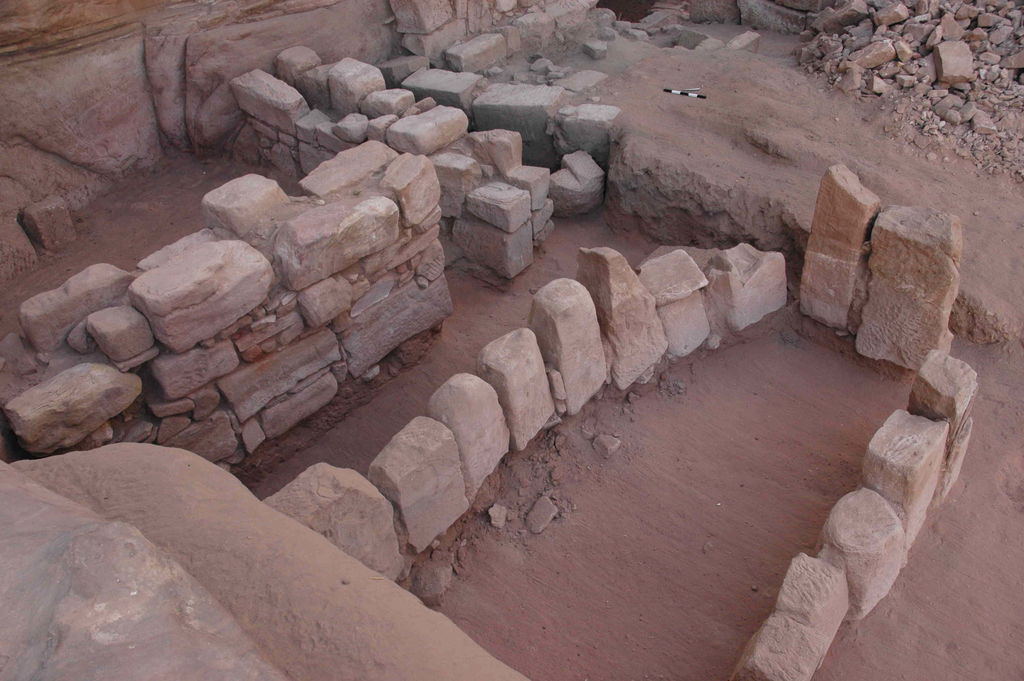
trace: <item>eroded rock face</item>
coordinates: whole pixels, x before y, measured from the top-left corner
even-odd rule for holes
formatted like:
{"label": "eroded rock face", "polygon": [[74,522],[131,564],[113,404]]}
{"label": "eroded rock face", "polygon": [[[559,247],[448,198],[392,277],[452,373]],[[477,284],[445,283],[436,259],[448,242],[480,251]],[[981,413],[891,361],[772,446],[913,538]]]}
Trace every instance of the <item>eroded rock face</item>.
{"label": "eroded rock face", "polygon": [[0,541],[4,545],[0,593],[6,615],[0,619],[0,637],[5,643],[4,673],[13,679],[30,678],[46,681],[74,678],[131,678],[147,681],[170,678],[192,681],[247,679],[251,681],[285,681],[286,677],[270,665],[222,605],[177,562],[171,559],[129,524],[104,520],[91,511],[35,483],[6,464],[0,463],[0,495],[5,501],[0,510]]}

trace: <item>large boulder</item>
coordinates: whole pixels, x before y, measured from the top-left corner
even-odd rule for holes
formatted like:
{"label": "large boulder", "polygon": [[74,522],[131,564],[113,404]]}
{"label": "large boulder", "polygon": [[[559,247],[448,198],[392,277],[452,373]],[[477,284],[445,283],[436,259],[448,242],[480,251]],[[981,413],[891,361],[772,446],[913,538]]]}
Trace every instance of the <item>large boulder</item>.
{"label": "large boulder", "polygon": [[475,681],[484,676],[495,681],[525,681],[523,677],[488,655],[444,616],[425,607],[414,596],[333,546],[327,539],[256,499],[233,475],[187,452],[149,445],[119,445],[33,462],[20,462],[16,467],[45,486],[88,506],[108,518],[131,522],[152,542],[181,564],[230,612],[269,660],[294,681],[322,681],[339,675],[371,681],[414,679],[425,681]]}
{"label": "large boulder", "polygon": [[25,450],[36,453],[51,453],[58,449],[74,446],[110,419],[128,408],[141,393],[142,383],[139,377],[102,364],[84,363],[72,367],[10,399],[4,406],[4,411]]}
{"label": "large boulder", "polygon": [[355,470],[338,468],[325,463],[318,463],[309,467],[282,489],[264,500],[268,505],[296,520],[325,537],[344,552],[391,579],[396,579],[405,568],[394,527],[394,513],[391,503],[367,480]]}
{"label": "large boulder", "polygon": [[210,339],[253,309],[266,297],[275,276],[270,262],[256,249],[242,241],[220,241],[202,245],[188,250],[164,264],[141,275],[128,287],[132,303],[148,318],[155,337],[174,352],[184,352],[204,340]]}

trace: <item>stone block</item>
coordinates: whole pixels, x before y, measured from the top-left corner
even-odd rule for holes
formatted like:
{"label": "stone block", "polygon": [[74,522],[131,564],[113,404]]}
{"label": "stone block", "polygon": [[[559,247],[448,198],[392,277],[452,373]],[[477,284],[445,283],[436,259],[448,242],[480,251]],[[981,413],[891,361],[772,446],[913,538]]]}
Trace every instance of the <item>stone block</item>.
{"label": "stone block", "polygon": [[477,161],[471,157],[451,152],[445,152],[431,157],[441,188],[440,206],[444,217],[458,217],[462,215],[462,211],[466,196],[478,186],[482,179],[482,171]]}
{"label": "stone block", "polygon": [[[777,597],[775,610],[820,633],[825,641],[831,642],[845,618],[849,607],[849,594],[847,580],[843,570],[823,560],[801,553],[792,559]],[[817,652],[817,667],[827,651],[828,644]]]}
{"label": "stone block", "polygon": [[474,73],[458,73],[441,69],[423,69],[412,74],[403,81],[401,86],[413,92],[417,100],[431,98],[440,105],[458,108],[468,113],[471,111],[474,93],[483,80],[481,75]]}
{"label": "stone block", "polygon": [[876,359],[886,360],[910,369],[918,369],[932,349],[948,350],[952,338],[948,328],[950,313],[959,288],[960,275],[959,266],[963,243],[960,218],[928,208],[891,206],[883,209],[876,220],[872,235],[872,249],[868,264],[871,276],[868,286],[868,300],[864,306],[856,340],[856,349],[860,354]]}
{"label": "stone block", "polygon": [[126,361],[150,349],[154,343],[154,338],[147,320],[141,313],[129,306],[117,306],[104,309],[90,314],[86,319],[86,325],[90,336],[94,339],[101,350],[114,361]]}
{"label": "stone block", "polygon": [[736,24],[740,23],[740,11],[736,0],[694,0],[690,6],[690,20],[696,23],[723,23]]}
{"label": "stone block", "polygon": [[332,107],[328,81],[328,75],[334,63],[314,67],[298,75],[294,86],[303,96],[311,107],[323,110],[328,110]]}
{"label": "stone block", "polygon": [[258,418],[253,418],[242,425],[240,435],[243,445],[248,453],[254,453],[262,443],[266,441],[266,436],[261,427]]}
{"label": "stone block", "polygon": [[321,65],[323,61],[316,52],[306,46],[296,46],[285,49],[276,56],[274,63],[275,73],[279,79],[290,85],[295,87],[299,77],[306,72]]}
{"label": "stone block", "polygon": [[284,283],[293,290],[300,290],[346,269],[368,255],[378,252],[396,241],[399,236],[399,207],[387,197],[377,196],[353,205],[349,202],[336,202],[308,210],[288,222],[279,229],[275,250]]}
{"label": "stone block", "polygon": [[556,26],[555,19],[546,12],[533,12],[522,15],[513,21],[513,26],[519,29],[523,49],[528,52],[536,52],[544,50],[555,36]]}
{"label": "stone block", "polygon": [[472,214],[497,228],[509,233],[516,232],[530,219],[532,202],[529,192],[501,182],[491,182],[472,191],[467,195],[465,207]]}
{"label": "stone block", "polygon": [[181,354],[163,354],[151,362],[150,369],[152,375],[159,385],[165,398],[172,400],[183,398],[193,393],[217,378],[229,374],[238,367],[239,359],[232,343],[227,340],[216,343],[209,348],[197,347]]}
{"label": "stone block", "polygon": [[600,166],[606,168],[608,164],[613,133],[615,123],[621,113],[621,108],[613,106],[589,103],[576,106],[563,108],[558,111],[555,135],[556,147],[561,154],[569,154],[581,150],[589,153]]}
{"label": "stone block", "polygon": [[329,403],[338,392],[338,381],[331,372],[327,372],[307,386],[284,399],[266,408],[259,416],[260,425],[267,438],[274,438],[284,434],[303,420],[314,414]]}
{"label": "stone block", "polygon": [[379,69],[372,65],[347,57],[333,65],[328,73],[328,85],[330,93],[332,108],[342,115],[360,112],[360,105],[366,96],[373,92],[386,89],[386,84],[383,75]]}
{"label": "stone block", "polygon": [[554,211],[554,202],[548,198],[540,210],[534,211],[532,220],[533,231],[535,243],[539,243],[546,239],[553,231],[554,227],[554,223],[551,219]]}
{"label": "stone block", "polygon": [[469,508],[461,466],[458,447],[453,434],[448,428],[436,420],[420,416],[411,421],[389,441],[369,466],[368,479],[398,508],[400,520],[408,536],[408,542],[418,552],[424,551],[436,537],[445,531]]}
{"label": "stone block", "polygon": [[559,109],[566,96],[565,90],[561,87],[515,84],[495,84],[487,88],[473,103],[473,112],[475,124],[478,130],[504,129],[520,132],[523,142],[523,159],[527,164],[552,168],[558,159],[552,136],[548,131],[548,123]]}
{"label": "stone block", "polygon": [[359,113],[353,113],[344,117],[333,126],[332,130],[333,134],[343,141],[355,144],[361,144],[367,141],[367,133],[369,121],[368,117]]}
{"label": "stone block", "polygon": [[58,288],[40,293],[23,302],[19,309],[19,323],[28,340],[37,351],[48,352],[55,350],[64,342],[70,330],[92,312],[121,303],[133,279],[131,274],[110,264],[96,264],[88,267],[71,277]]}
{"label": "stone block", "polygon": [[661,322],[657,315],[654,296],[645,288],[624,257],[613,249],[601,247],[593,249],[580,248],[578,259],[577,279],[589,292],[594,302],[603,337],[607,340],[613,353],[611,373],[616,386],[622,391],[633,383],[660,360],[668,345]]}
{"label": "stone block", "polygon": [[955,435],[963,426],[969,417],[978,391],[978,374],[967,363],[952,357],[940,350],[933,350],[927,354],[926,358],[916,376],[912,387],[907,410],[912,414],[935,420],[949,421],[950,429],[946,445],[952,445]]}
{"label": "stone block", "polygon": [[33,243],[48,251],[56,251],[75,240],[77,236],[69,209],[64,199],[58,195],[53,195],[41,201],[28,205],[24,210],[21,216],[21,223],[25,233]]}
{"label": "stone block", "polygon": [[602,60],[607,57],[608,49],[608,43],[603,40],[596,40],[585,41],[581,46],[582,52],[592,59],[597,60]]}
{"label": "stone block", "polygon": [[864,247],[881,204],[879,197],[863,186],[856,175],[842,164],[829,167],[820,184],[805,257],[800,290],[800,305],[803,313],[833,328],[847,329],[859,272],[865,264]]}
{"label": "stone block", "polygon": [[524,225],[512,233],[465,214],[454,223],[452,234],[453,242],[464,251],[464,255],[472,261],[485,266],[504,278],[511,279],[515,277],[533,262],[533,232],[532,225]]}
{"label": "stone block", "polygon": [[400,208],[403,223],[408,226],[420,225],[428,219],[437,207],[441,198],[441,186],[433,164],[429,158],[421,155],[403,154],[393,161],[388,167],[381,182],[381,189],[389,193]]}
{"label": "stone block", "polygon": [[948,447],[938,488],[936,492],[935,502],[940,502],[946,498],[959,477],[970,440],[973,429],[973,418],[967,418],[955,435],[952,444]]}
{"label": "stone block", "polygon": [[511,446],[514,451],[523,451],[530,441],[548,422],[555,412],[543,359],[534,332],[525,328],[519,328],[491,342],[482,349],[477,362],[478,374],[495,389],[511,434]]}
{"label": "stone block", "polygon": [[489,33],[476,36],[464,42],[455,45],[445,50],[446,61],[452,70],[458,72],[479,72],[504,60],[507,56],[507,44],[504,36],[497,33]]}
{"label": "stone block", "polygon": [[881,495],[894,506],[903,523],[908,550],[923,524],[938,484],[945,456],[946,442],[949,427],[947,423],[912,415],[905,411],[896,410],[870,440],[863,464],[863,484]]}
{"label": "stone block", "polygon": [[759,251],[748,244],[742,243],[717,255],[712,259],[708,275],[709,285],[707,291],[710,303],[723,318],[731,330],[739,331],[759,321],[771,313],[785,306],[787,297],[785,259],[781,253]]}
{"label": "stone block", "polygon": [[377,141],[382,143],[386,141],[387,132],[392,125],[399,120],[398,116],[389,114],[375,118],[370,120],[367,127],[367,136],[368,140]]}
{"label": "stone block", "polygon": [[198,245],[214,242],[219,240],[215,233],[210,229],[203,229],[186,236],[152,253],[137,264],[137,269],[147,271],[162,265],[191,248]]}
{"label": "stone block", "polygon": [[514,170],[522,166],[522,139],[519,133],[507,130],[488,130],[490,131],[474,132],[469,134],[470,143],[475,157],[483,164],[493,166],[504,177]]}
{"label": "stone block", "polygon": [[8,400],[2,409],[23,447],[29,452],[46,454],[77,444],[111,418],[126,410],[142,392],[141,378],[133,374],[123,373],[112,367],[93,363],[82,363],[74,366]]}
{"label": "stone block", "polygon": [[469,124],[468,118],[462,110],[445,106],[438,106],[422,114],[403,118],[388,128],[387,143],[400,152],[423,155],[430,155],[451,144],[466,134]]}
{"label": "stone block", "polygon": [[241,109],[256,119],[292,135],[295,135],[295,122],[310,112],[309,107],[301,93],[293,87],[261,70],[257,69],[230,80],[230,87]]}
{"label": "stone block", "polygon": [[412,75],[422,70],[428,69],[430,65],[429,59],[419,55],[409,55],[395,58],[381,63],[377,65],[385,79],[386,84],[388,88],[395,88],[404,87],[403,82]]}
{"label": "stone block", "polygon": [[350,308],[352,304],[352,288],[348,281],[341,277],[329,277],[301,291],[297,298],[298,308],[308,328],[316,328],[328,323]]}
{"label": "stone block", "polygon": [[401,33],[424,34],[430,33],[453,19],[454,15],[450,0],[390,0],[390,4],[397,20],[397,30]]}
{"label": "stone block", "polygon": [[303,117],[296,121],[296,136],[299,141],[312,145],[316,143],[316,132],[318,127],[325,125],[329,126],[333,125],[332,119],[325,113],[319,109],[313,109]]}
{"label": "stone block", "polygon": [[434,392],[428,403],[427,415],[450,428],[458,445],[467,496],[469,500],[474,499],[482,483],[495,469],[509,449],[510,435],[496,391],[486,382],[473,374],[461,373],[452,376]]}
{"label": "stone block", "polygon": [[256,174],[248,174],[230,181],[207,193],[201,201],[204,222],[207,227],[224,229],[244,240],[266,237],[276,213],[284,206],[289,205],[289,199],[276,181]]}
{"label": "stone block", "polygon": [[237,451],[239,446],[238,439],[232,426],[231,418],[225,410],[217,410],[206,419],[192,424],[168,439],[165,444],[169,447],[174,447],[192,452],[214,463],[232,457]]}
{"label": "stone block", "polygon": [[548,283],[534,294],[528,325],[535,334],[544,362],[561,374],[565,392],[566,412],[570,415],[576,414],[604,385],[608,372],[595,305],[587,289],[577,281],[563,278]]}
{"label": "stone block", "polygon": [[453,307],[446,281],[443,276],[432,281],[423,289],[411,282],[396,289],[385,299],[363,314],[353,320],[343,333],[342,340],[346,352],[350,373],[355,376],[362,375],[403,342],[422,332],[437,326],[452,313]]}
{"label": "stone block", "polygon": [[892,61],[896,58],[896,53],[895,46],[892,40],[885,39],[883,40],[869,43],[868,45],[850,55],[849,59],[854,64],[864,69],[873,69]]}
{"label": "stone block", "polygon": [[318,463],[309,467],[282,489],[265,499],[265,503],[322,535],[347,554],[392,580],[397,579],[405,567],[394,528],[394,511],[390,502],[367,480],[354,470],[337,468],[326,463]]}
{"label": "stone block", "polygon": [[639,279],[655,298],[656,305],[661,306],[686,299],[706,286],[708,281],[704,274],[688,253],[681,249],[675,249],[664,254],[649,258],[642,263],[640,268]]}
{"label": "stone block", "polygon": [[506,181],[511,185],[530,193],[532,211],[542,211],[548,201],[551,173],[547,168],[521,165],[508,171],[505,175]]}
{"label": "stone block", "polygon": [[933,55],[936,77],[939,83],[950,85],[969,82],[976,80],[977,74],[975,70],[973,54],[968,43],[957,40],[941,42],[935,47]]}
{"label": "stone block", "polygon": [[370,118],[392,115],[400,116],[411,106],[415,103],[415,96],[408,89],[388,89],[372,92],[365,97],[360,104],[360,111]]}
{"label": "stone block", "polygon": [[826,640],[823,634],[781,613],[772,612],[745,647],[729,681],[810,681],[820,662],[818,653],[823,647],[826,651],[831,640]]}
{"label": "stone block", "polygon": [[667,352],[670,357],[675,358],[685,357],[701,346],[710,334],[710,323],[704,305],[703,295],[698,291],[685,298],[658,307],[657,312],[662,324],[668,344]]}
{"label": "stone block", "polygon": [[339,153],[332,159],[324,162],[299,182],[301,188],[308,194],[322,198],[334,193],[353,187],[363,182],[390,164],[399,154],[379,141],[368,141],[354,148]]}
{"label": "stone block", "polygon": [[415,55],[425,56],[433,66],[445,66],[444,51],[467,35],[467,22],[461,18],[450,21],[433,31],[427,34],[406,33],[402,38],[402,47]]}
{"label": "stone block", "polygon": [[331,331],[325,329],[290,345],[251,364],[245,364],[230,374],[217,380],[217,385],[228,401],[240,421],[246,421],[260,411],[274,398],[289,392],[303,380],[342,359],[337,339]]}
{"label": "stone block", "polygon": [[867,488],[861,488],[842,497],[833,508],[824,526],[822,536],[823,547],[818,557],[845,571],[848,587],[850,607],[846,617],[850,620],[859,620],[866,616],[890,590],[905,562],[906,556],[906,541],[902,523],[894,508],[879,494]]}
{"label": "stone block", "polygon": [[570,216],[588,213],[600,207],[603,202],[605,173],[586,151],[577,151],[562,157],[562,169],[552,174],[550,181],[549,197],[554,201],[554,215],[559,216]]}
{"label": "stone block", "polygon": [[220,241],[191,249],[161,266],[140,275],[129,287],[129,295],[134,306],[146,315],[156,338],[175,353],[184,352],[203,340],[210,339],[254,308],[266,297],[274,276],[270,262],[258,251],[242,241]]}
{"label": "stone block", "polygon": [[808,13],[782,6],[770,0],[737,0],[741,23],[752,28],[769,30],[781,33],[796,34],[805,30]]}

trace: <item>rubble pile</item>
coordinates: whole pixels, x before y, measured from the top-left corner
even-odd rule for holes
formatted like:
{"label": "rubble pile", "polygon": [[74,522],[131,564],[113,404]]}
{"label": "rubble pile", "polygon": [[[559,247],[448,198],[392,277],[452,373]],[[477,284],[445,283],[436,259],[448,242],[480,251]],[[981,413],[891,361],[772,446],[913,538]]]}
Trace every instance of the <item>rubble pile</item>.
{"label": "rubble pile", "polygon": [[[1007,173],[1024,183],[1024,73],[1024,5],[1013,0],[919,0],[912,7],[900,2],[885,4],[876,0],[847,0],[835,7],[824,9],[811,24],[814,37],[800,50],[799,61],[809,71],[822,71],[833,86],[847,93],[883,97],[897,122],[890,132],[914,133],[915,144],[924,149],[949,147],[960,157],[973,159],[983,170],[992,174]],[[939,155],[931,150],[928,157],[934,161]]]}

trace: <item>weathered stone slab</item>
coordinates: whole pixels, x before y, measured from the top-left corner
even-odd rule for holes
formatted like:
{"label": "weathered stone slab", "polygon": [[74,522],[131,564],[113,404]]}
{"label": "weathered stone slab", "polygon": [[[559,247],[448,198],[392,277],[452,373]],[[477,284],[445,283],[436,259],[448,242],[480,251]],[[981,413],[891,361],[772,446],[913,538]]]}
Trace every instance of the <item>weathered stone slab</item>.
{"label": "weathered stone slab", "polygon": [[332,107],[341,115],[346,115],[359,112],[361,103],[370,93],[386,89],[386,84],[382,73],[374,66],[358,60],[346,57],[332,66],[327,77]]}
{"label": "weathered stone slab", "polygon": [[685,357],[701,346],[711,333],[710,324],[704,304],[703,295],[698,291],[686,298],[657,307],[657,312],[662,324],[668,344],[667,352],[670,357],[675,358]]}
{"label": "weathered stone slab", "polygon": [[137,270],[148,271],[162,265],[193,247],[203,244],[214,242],[219,240],[215,233],[210,229],[203,229],[186,236],[152,253],[137,264]]}
{"label": "weathered stone slab", "polygon": [[109,419],[125,410],[141,394],[142,384],[138,376],[121,372],[110,366],[84,362],[61,372],[52,378],[19,394],[4,405],[4,412],[24,449],[36,453],[48,453],[77,444]]}
{"label": "weathered stone slab", "polygon": [[249,174],[230,181],[206,194],[201,201],[204,220],[207,227],[225,229],[248,242],[250,235],[256,236],[265,229],[277,210],[289,203],[289,198],[274,180],[255,174]]}
{"label": "weathered stone slab", "polygon": [[872,251],[868,262],[871,278],[856,341],[857,352],[868,357],[886,360],[910,369],[918,369],[932,349],[948,350],[952,341],[948,326],[950,313],[959,288],[959,266],[963,243],[961,222],[956,216],[926,208],[893,206],[883,209],[876,220],[872,235]]}
{"label": "weathered stone slab", "polygon": [[552,135],[548,131],[548,122],[557,112],[566,96],[565,90],[559,87],[517,84],[495,84],[487,88],[473,103],[474,124],[478,130],[505,129],[520,132],[523,142],[523,160],[530,165],[553,167],[558,159]]}
{"label": "weathered stone slab", "polygon": [[399,33],[428,34],[440,27],[454,18],[451,2],[447,0],[390,0],[391,7],[395,14],[397,21],[397,29]]}
{"label": "weathered stone slab", "polygon": [[217,409],[207,419],[191,424],[165,441],[166,446],[180,448],[194,453],[214,463],[231,457],[238,451],[239,443],[228,414],[224,409]]}
{"label": "weathered stone slab", "polygon": [[109,264],[96,264],[88,267],[71,277],[58,288],[38,294],[22,303],[19,310],[20,326],[35,349],[45,353],[54,350],[62,344],[71,328],[91,313],[121,303],[133,279],[131,274]]}
{"label": "weathered stone slab", "polygon": [[846,619],[855,620],[864,618],[890,590],[905,562],[907,545],[902,523],[894,508],[879,494],[867,488],[861,488],[842,497],[832,509],[823,529],[822,538],[824,545],[819,557],[845,571],[848,585],[850,607]]}
{"label": "weathered stone slab", "polygon": [[117,306],[104,309],[90,314],[86,319],[86,326],[90,335],[105,354],[116,362],[126,361],[150,349],[154,343],[154,338],[147,320],[141,313],[129,306]]}
{"label": "weathered stone slab", "polygon": [[549,196],[554,201],[554,214],[558,216],[570,216],[584,214],[595,210],[600,207],[603,201],[605,173],[586,151],[577,151],[562,157],[562,169],[552,174],[550,182]]}
{"label": "weathered stone slab", "polygon": [[501,182],[491,182],[472,191],[467,195],[465,207],[472,214],[500,230],[511,233],[520,229],[531,217],[532,198],[528,192]]}
{"label": "weathered stone slab", "polygon": [[367,141],[359,146],[339,153],[334,158],[322,163],[299,183],[302,189],[311,195],[323,198],[331,194],[357,185],[387,166],[397,157],[398,153],[379,141]]}
{"label": "weathered stone slab", "polygon": [[452,313],[453,307],[446,280],[439,276],[424,289],[411,282],[393,291],[387,298],[353,320],[351,325],[344,331],[342,339],[348,361],[349,371],[355,376],[360,376],[406,340],[439,324]]}
{"label": "weathered stone slab", "polygon": [[563,278],[548,283],[534,295],[528,325],[535,334],[544,361],[561,374],[565,390],[566,413],[575,415],[604,385],[608,373],[596,309],[590,294],[584,286],[575,280]]}
{"label": "weathered stone slab", "polygon": [[655,298],[656,305],[660,306],[689,298],[694,293],[705,287],[708,283],[707,278],[689,254],[681,249],[675,249],[664,254],[649,258],[642,263],[640,268],[639,279]]}
{"label": "weathered stone slab", "polygon": [[[824,639],[831,642],[846,616],[849,605],[848,584],[843,570],[823,560],[800,553],[791,562],[778,595],[775,608],[777,612],[784,614],[822,634]],[[818,652],[816,668],[827,651],[827,646]]]}
{"label": "weathered stone slab", "polygon": [[508,183],[514,186],[529,192],[531,197],[531,207],[533,211],[539,211],[544,209],[548,199],[550,186],[551,172],[546,168],[521,165],[508,171],[505,176]]}
{"label": "weathered stone slab", "polygon": [[936,45],[933,55],[936,77],[939,82],[949,85],[970,82],[977,78],[973,54],[969,45],[965,42],[957,40],[943,41]]}
{"label": "weathered stone slab", "polygon": [[240,421],[246,421],[266,406],[274,397],[287,393],[306,378],[342,359],[337,339],[331,331],[326,329],[290,345],[253,363],[244,365],[232,373],[219,379],[217,385],[232,407]]}
{"label": "weathered stone slab", "polygon": [[513,21],[513,26],[519,29],[522,46],[525,50],[535,52],[543,50],[555,36],[556,24],[555,19],[546,12],[535,12],[522,15]]}
{"label": "weathered stone slab", "polygon": [[395,58],[381,63],[377,65],[381,71],[389,88],[407,87],[402,83],[414,74],[431,66],[428,58],[418,55],[409,55]]}
{"label": "weathered stone slab", "polygon": [[293,290],[300,290],[344,270],[366,256],[379,251],[396,241],[399,235],[399,207],[387,197],[377,196],[355,204],[341,201],[310,209],[279,228],[275,250],[284,283]]}
{"label": "weathered stone slab", "polygon": [[935,421],[897,409],[870,440],[863,464],[863,482],[865,486],[877,492],[892,504],[903,522],[908,549],[915,539],[924,521],[939,481],[944,459],[949,425],[942,421]]}
{"label": "weathered stone slab", "polygon": [[372,118],[390,115],[396,115],[400,116],[415,103],[415,97],[413,93],[405,89],[395,88],[376,91],[372,92],[365,97],[360,104],[360,112]]}
{"label": "weathered stone slab", "polygon": [[934,420],[947,420],[950,425],[949,444],[970,415],[978,390],[978,377],[973,368],[965,362],[952,357],[940,350],[932,350],[927,356],[916,376],[911,391],[908,409],[910,413]]}
{"label": "weathered stone slab", "polygon": [[729,681],[810,681],[819,663],[818,650],[827,649],[831,641],[819,632],[781,613],[772,612],[748,643]]}
{"label": "weathered stone slab", "polygon": [[476,72],[481,71],[507,58],[507,42],[503,35],[495,33],[489,33],[476,36],[467,41],[448,48],[445,52],[446,60],[452,70],[458,72]]}
{"label": "weathered stone slab", "polygon": [[75,240],[77,236],[68,206],[65,200],[57,194],[45,199],[26,206],[21,216],[22,225],[28,238],[45,250],[56,251]]}
{"label": "weathered stone slab", "polygon": [[354,470],[337,468],[326,463],[318,463],[309,467],[279,491],[265,499],[265,503],[322,535],[347,554],[390,579],[396,579],[402,572],[404,565],[394,527],[394,511],[390,502],[367,480]]}
{"label": "weathered stone slab", "polygon": [[184,352],[203,340],[210,339],[258,305],[267,296],[274,273],[269,261],[257,250],[242,241],[220,241],[191,249],[161,266],[142,274],[128,288],[133,305],[146,315],[157,339],[174,352]]}
{"label": "weathered stone slab", "polygon": [[593,249],[579,249],[577,279],[589,292],[595,305],[602,333],[613,351],[611,371],[614,382],[620,390],[629,386],[661,359],[668,345],[661,322],[656,313],[654,297],[643,285],[624,257],[613,249],[602,247]]}
{"label": "weathered stone slab", "polygon": [[482,179],[482,171],[477,161],[471,157],[451,152],[444,152],[431,157],[441,186],[441,194],[440,205],[443,217],[458,217],[462,215],[462,211],[466,196],[478,186]]}
{"label": "weathered stone slab", "polygon": [[452,432],[458,445],[462,466],[467,498],[472,501],[483,482],[495,469],[509,449],[510,435],[496,391],[486,382],[473,374],[461,373],[452,376],[434,392],[428,403],[427,412],[429,416],[448,427]]}
{"label": "weathered stone slab", "polygon": [[446,530],[469,508],[461,466],[458,446],[452,433],[448,428],[436,420],[421,416],[416,417],[391,439],[369,466],[368,478],[398,509],[400,519],[408,535],[408,541],[418,553],[425,550],[437,536]]}
{"label": "weathered stone slab", "polygon": [[711,303],[733,331],[740,331],[786,305],[787,293],[784,255],[777,252],[761,252],[748,244],[743,243],[713,256],[708,274],[709,285],[707,291]]}
{"label": "weathered stone slab", "polygon": [[509,130],[490,130],[469,133],[469,141],[475,157],[483,164],[493,166],[502,177],[506,177],[509,173],[522,166],[522,159],[523,147],[521,135],[517,132]]}
{"label": "weathered stone slab", "polygon": [[478,375],[494,387],[503,409],[510,432],[512,449],[521,452],[533,437],[545,426],[555,411],[542,356],[534,332],[522,327],[493,341],[483,348],[478,358]]}
{"label": "weathered stone slab", "polygon": [[403,154],[389,165],[381,183],[381,188],[390,193],[400,208],[403,221],[406,225],[412,226],[421,224],[429,218],[438,205],[441,198],[441,186],[433,164],[428,157],[409,154]]}
{"label": "weathered stone slab", "polygon": [[438,106],[424,113],[403,118],[389,127],[387,135],[387,144],[401,152],[423,155],[430,155],[454,142],[467,133],[469,122],[465,112],[452,107]]}
{"label": "weathered stone slab", "polygon": [[181,354],[164,354],[152,361],[150,365],[150,371],[168,400],[176,400],[187,396],[214,380],[231,372],[239,365],[239,359],[232,343],[226,340],[207,348],[198,347]]}
{"label": "weathered stone slab", "polygon": [[303,420],[314,414],[329,403],[338,392],[338,381],[332,373],[328,372],[308,386],[291,395],[286,399],[267,408],[259,416],[260,425],[267,438],[274,438],[284,434]]}
{"label": "weathered stone slab", "polygon": [[455,244],[464,251],[465,256],[472,261],[485,266],[504,278],[512,279],[533,263],[533,225],[525,224],[512,233],[508,232],[468,215],[463,215],[453,225],[452,238]]}
{"label": "weathered stone slab", "polygon": [[401,86],[413,92],[418,100],[432,98],[440,105],[458,108],[468,113],[471,109],[474,93],[484,77],[475,73],[461,73],[440,69],[423,69],[414,73],[401,82]]}
{"label": "weathered stone slab", "polygon": [[305,289],[299,293],[297,300],[299,310],[308,327],[313,329],[326,324],[351,307],[352,301],[352,287],[346,280],[340,277],[330,277]]}
{"label": "weathered stone slab", "polygon": [[240,108],[250,115],[291,135],[295,135],[295,122],[309,112],[309,107],[301,93],[293,87],[260,69],[256,69],[231,80],[230,86]]}

